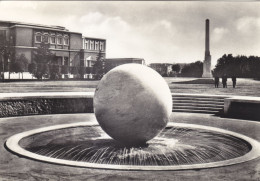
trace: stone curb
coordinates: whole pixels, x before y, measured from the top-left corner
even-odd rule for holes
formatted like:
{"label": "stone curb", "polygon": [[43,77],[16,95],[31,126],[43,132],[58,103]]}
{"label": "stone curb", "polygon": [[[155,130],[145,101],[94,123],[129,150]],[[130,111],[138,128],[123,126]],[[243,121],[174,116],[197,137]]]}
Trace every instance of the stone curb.
{"label": "stone curb", "polygon": [[231,135],[237,137],[246,141],[251,144],[252,148],[248,153],[243,156],[237,158],[216,162],[188,165],[161,166],[139,166],[123,165],[101,164],[85,162],[81,162],[71,161],[53,158],[36,154],[28,151],[24,149],[19,145],[19,141],[24,138],[38,133],[54,130],[73,127],[84,126],[92,126],[97,124],[93,122],[81,122],[77,123],[58,125],[36,129],[24,132],[11,136],[6,142],[7,148],[19,155],[41,161],[46,162],[64,165],[71,166],[79,167],[96,168],[108,169],[123,170],[133,170],[146,171],[151,170],[155,171],[178,170],[182,170],[199,169],[219,167],[241,163],[255,159],[260,156],[260,143],[257,141],[244,135],[230,131],[218,128],[206,126],[190,124],[180,123],[169,123],[168,126],[182,127],[189,128],[204,129]]}

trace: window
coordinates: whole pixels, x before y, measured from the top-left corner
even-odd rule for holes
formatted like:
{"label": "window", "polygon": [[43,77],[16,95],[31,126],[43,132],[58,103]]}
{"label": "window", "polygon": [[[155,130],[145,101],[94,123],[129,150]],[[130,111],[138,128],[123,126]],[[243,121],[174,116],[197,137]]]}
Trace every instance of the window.
{"label": "window", "polygon": [[89,41],[86,41],[85,44],[85,49],[89,49]]}
{"label": "window", "polygon": [[98,50],[99,42],[95,42],[95,50]]}
{"label": "window", "polygon": [[87,67],[91,67],[92,63],[91,65],[91,60],[87,60]]}
{"label": "window", "polygon": [[62,45],[63,43],[62,42],[63,38],[59,36],[58,38],[57,36],[57,44]]}
{"label": "window", "polygon": [[90,50],[94,50],[94,42],[92,40],[90,43]]}
{"label": "window", "polygon": [[64,45],[69,45],[69,40],[67,36],[65,39],[64,37]]}
{"label": "window", "polygon": [[35,36],[35,42],[37,43],[41,43],[42,41],[42,36],[38,34],[38,35]]}
{"label": "window", "polygon": [[67,66],[69,65],[69,61],[68,57],[64,57],[64,65],[68,65]]}
{"label": "window", "polygon": [[103,43],[100,43],[100,50],[103,51],[104,45],[103,47]]}
{"label": "window", "polygon": [[49,43],[49,37],[46,33],[44,36],[43,34],[43,42],[45,43]]}
{"label": "window", "polygon": [[52,36],[51,38],[50,36],[50,43],[52,44],[56,44],[56,37]]}

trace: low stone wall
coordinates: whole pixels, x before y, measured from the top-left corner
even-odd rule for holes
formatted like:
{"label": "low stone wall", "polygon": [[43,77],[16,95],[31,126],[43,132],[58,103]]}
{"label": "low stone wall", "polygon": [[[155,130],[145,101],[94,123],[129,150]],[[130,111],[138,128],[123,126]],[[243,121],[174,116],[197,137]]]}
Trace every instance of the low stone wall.
{"label": "low stone wall", "polygon": [[233,97],[224,99],[224,112],[227,117],[238,118],[242,118],[255,120],[260,121],[260,98],[258,97],[237,96],[235,96]]}
{"label": "low stone wall", "polygon": [[37,93],[39,94],[34,93],[12,94],[0,94],[0,117],[21,116],[29,115],[52,114],[76,113],[93,113],[93,93],[68,93],[64,92],[62,93]]}
{"label": "low stone wall", "polygon": [[[29,115],[54,114],[77,113],[93,113],[93,100],[94,92],[46,92],[42,93],[0,93],[0,117],[23,116]],[[260,120],[260,97],[236,96],[224,98],[224,116],[228,117],[243,118],[256,120]],[[189,96],[192,94],[186,94]],[[199,96],[198,94],[193,96]],[[184,96],[186,95],[182,94]]]}

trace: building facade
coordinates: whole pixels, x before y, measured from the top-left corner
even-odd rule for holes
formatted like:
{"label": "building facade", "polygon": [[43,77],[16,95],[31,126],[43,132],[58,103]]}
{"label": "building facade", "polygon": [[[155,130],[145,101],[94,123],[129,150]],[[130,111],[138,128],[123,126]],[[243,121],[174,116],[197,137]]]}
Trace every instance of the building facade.
{"label": "building facade", "polygon": [[162,63],[153,63],[148,66],[155,70],[160,74],[163,76],[169,76],[171,74],[172,70],[172,65],[174,64]]}
{"label": "building facade", "polygon": [[105,71],[108,71],[117,66],[130,63],[134,63],[138,64],[145,65],[145,60],[141,58],[108,58],[110,59],[105,59],[105,66],[107,70]]}
{"label": "building facade", "polygon": [[82,33],[74,32],[70,31],[64,27],[58,26],[51,26],[35,24],[24,23],[18,22],[4,21],[0,21],[0,36],[13,47],[14,57],[18,57],[23,53],[28,60],[28,63],[32,63],[33,59],[33,51],[43,43],[49,44],[51,52],[55,55],[55,62],[53,63],[63,66],[63,65],[73,67],[91,67],[96,59],[100,52],[105,59],[106,53],[106,40],[104,39],[83,37]]}
{"label": "building facade", "polygon": [[87,37],[83,37],[82,40],[82,45],[83,49],[82,50],[83,56],[84,58],[83,63],[85,67],[93,67],[93,66],[99,55],[104,59],[106,58],[106,41],[105,39],[95,38]]}

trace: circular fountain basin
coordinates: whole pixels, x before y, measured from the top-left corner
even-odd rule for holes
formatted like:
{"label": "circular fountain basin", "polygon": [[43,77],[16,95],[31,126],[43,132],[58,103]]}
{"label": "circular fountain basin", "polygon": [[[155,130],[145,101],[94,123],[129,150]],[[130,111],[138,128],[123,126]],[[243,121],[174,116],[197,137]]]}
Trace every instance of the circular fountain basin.
{"label": "circular fountain basin", "polygon": [[179,123],[168,123],[167,127],[160,134],[145,145],[141,147],[126,147],[115,141],[105,134],[98,124],[91,122],[81,122],[77,123],[58,125],[36,129],[17,134],[9,138],[6,143],[7,148],[13,152],[22,156],[41,161],[65,165],[82,167],[110,169],[131,170],[173,170],[198,169],[225,166],[240,163],[254,159],[260,156],[260,145],[258,141],[240,134],[222,129],[205,126]]}

